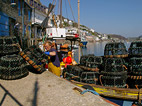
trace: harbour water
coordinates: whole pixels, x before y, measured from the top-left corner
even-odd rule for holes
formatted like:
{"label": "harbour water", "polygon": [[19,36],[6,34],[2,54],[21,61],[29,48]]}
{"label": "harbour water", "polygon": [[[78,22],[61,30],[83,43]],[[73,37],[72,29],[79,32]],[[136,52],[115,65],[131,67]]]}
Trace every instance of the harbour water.
{"label": "harbour water", "polygon": [[[81,55],[94,54],[96,56],[103,56],[104,54],[104,50],[106,43],[109,43],[106,41],[102,41],[104,42],[93,42],[95,43],[91,42],[88,42],[86,49],[85,46],[83,49],[82,47],[80,53]],[[78,57],[78,51],[79,53],[78,49],[75,49],[74,52],[74,58],[77,63],[79,62]],[[125,45],[128,51],[129,45],[130,47],[131,42],[124,42]]]}

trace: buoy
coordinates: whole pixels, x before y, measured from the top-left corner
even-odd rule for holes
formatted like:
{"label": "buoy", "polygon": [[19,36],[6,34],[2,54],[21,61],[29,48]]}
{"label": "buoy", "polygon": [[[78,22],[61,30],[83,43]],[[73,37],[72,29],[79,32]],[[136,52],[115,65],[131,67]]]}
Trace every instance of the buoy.
{"label": "buoy", "polygon": [[72,63],[72,59],[69,55],[66,59],[66,63],[72,64],[70,63]]}

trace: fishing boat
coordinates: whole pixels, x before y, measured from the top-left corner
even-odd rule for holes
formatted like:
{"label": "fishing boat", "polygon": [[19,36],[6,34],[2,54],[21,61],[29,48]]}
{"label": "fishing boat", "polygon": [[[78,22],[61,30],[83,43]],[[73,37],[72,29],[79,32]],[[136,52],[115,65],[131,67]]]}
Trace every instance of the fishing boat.
{"label": "fishing boat", "polygon": [[141,87],[142,75],[142,63],[141,65],[142,61],[141,53],[142,45],[141,47],[142,41],[136,41],[131,43],[128,53],[124,44],[120,42],[107,43],[105,47],[104,56],[100,56],[88,55],[81,56],[80,63],[80,64],[73,66],[68,66],[64,69],[63,73],[63,77],[73,83],[83,88],[96,91],[98,94],[112,101],[121,106],[130,106],[133,104],[141,105],[142,93]]}
{"label": "fishing boat", "polygon": [[86,47],[88,42],[84,37],[81,37],[81,41],[80,42],[84,45],[82,46]]}

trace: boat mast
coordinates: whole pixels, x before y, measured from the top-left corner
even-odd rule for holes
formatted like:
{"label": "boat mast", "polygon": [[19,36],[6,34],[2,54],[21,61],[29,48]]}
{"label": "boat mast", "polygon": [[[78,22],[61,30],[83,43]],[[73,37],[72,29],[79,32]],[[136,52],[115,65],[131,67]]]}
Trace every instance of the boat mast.
{"label": "boat mast", "polygon": [[60,0],[60,28],[62,28],[63,27],[62,22],[62,0]]}
{"label": "boat mast", "polygon": [[[78,30],[79,38],[81,38],[80,33],[80,0],[78,0]],[[78,56],[78,60],[80,64],[80,45],[79,47],[78,51],[79,49]],[[79,41],[79,43],[80,43],[80,42]]]}

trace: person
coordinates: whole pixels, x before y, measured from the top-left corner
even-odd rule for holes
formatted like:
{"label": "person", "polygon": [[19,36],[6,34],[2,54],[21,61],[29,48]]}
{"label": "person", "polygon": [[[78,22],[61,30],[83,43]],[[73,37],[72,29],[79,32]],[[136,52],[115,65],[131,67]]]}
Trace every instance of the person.
{"label": "person", "polygon": [[61,52],[57,50],[58,48],[57,49],[57,44],[54,42],[52,42],[52,48],[54,48],[57,52],[58,58],[59,56],[59,61],[62,62],[62,56]]}
{"label": "person", "polygon": [[46,50],[45,54],[48,55],[48,70],[56,75],[60,77],[61,73],[61,71],[59,57],[58,57],[56,49],[52,48],[52,43],[50,41],[46,41],[44,45],[44,46],[47,51]]}

